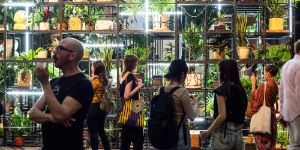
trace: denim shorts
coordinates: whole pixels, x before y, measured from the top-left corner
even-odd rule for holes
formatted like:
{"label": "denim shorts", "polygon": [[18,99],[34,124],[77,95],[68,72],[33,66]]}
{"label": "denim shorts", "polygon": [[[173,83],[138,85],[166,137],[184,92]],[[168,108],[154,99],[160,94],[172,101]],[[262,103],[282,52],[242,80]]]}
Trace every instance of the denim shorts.
{"label": "denim shorts", "polygon": [[210,146],[209,149],[212,150],[243,150],[244,148],[243,138],[242,131],[242,125],[237,124],[229,122],[227,122],[227,125],[226,134],[224,138],[225,127],[225,123],[224,123],[213,132],[211,136]]}

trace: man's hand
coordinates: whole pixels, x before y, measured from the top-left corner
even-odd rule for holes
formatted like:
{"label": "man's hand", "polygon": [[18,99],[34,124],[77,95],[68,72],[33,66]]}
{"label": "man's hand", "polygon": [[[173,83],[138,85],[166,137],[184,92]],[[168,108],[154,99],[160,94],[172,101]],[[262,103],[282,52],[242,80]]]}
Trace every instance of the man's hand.
{"label": "man's hand", "polygon": [[38,65],[35,70],[35,74],[37,78],[40,82],[43,86],[44,85],[49,84],[49,74],[47,70],[48,69],[43,68],[42,66]]}

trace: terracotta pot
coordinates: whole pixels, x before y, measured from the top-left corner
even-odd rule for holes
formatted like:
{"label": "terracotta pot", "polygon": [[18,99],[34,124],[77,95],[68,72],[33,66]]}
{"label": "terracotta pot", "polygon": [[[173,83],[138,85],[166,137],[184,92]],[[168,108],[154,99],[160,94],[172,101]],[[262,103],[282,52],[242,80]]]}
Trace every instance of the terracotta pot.
{"label": "terracotta pot", "polygon": [[31,74],[29,70],[21,70],[18,75],[17,82],[17,86],[28,87],[31,85]]}
{"label": "terracotta pot", "polygon": [[84,59],[88,59],[89,57],[89,52],[88,51],[84,51],[83,58]]}
{"label": "terracotta pot", "polygon": [[284,26],[284,19],[282,18],[269,18],[269,30],[283,30]]}
{"label": "terracotta pot", "polygon": [[247,139],[247,143],[253,143],[253,137],[252,136],[248,136]]}
{"label": "terracotta pot", "polygon": [[248,59],[249,57],[250,47],[238,47],[238,52],[240,60],[241,59]]}
{"label": "terracotta pot", "polygon": [[[64,23],[62,23],[62,31],[68,30],[67,29],[67,25]],[[60,30],[60,23],[58,23],[57,26],[57,30]]]}
{"label": "terracotta pot", "polygon": [[190,135],[191,139],[191,147],[194,148],[200,148],[201,146],[201,139],[200,134],[195,133],[191,133]]}
{"label": "terracotta pot", "polygon": [[220,60],[220,59],[224,59],[225,57],[225,53],[223,52],[219,52],[215,51],[214,54],[214,58]]}
{"label": "terracotta pot", "polygon": [[24,137],[20,136],[17,136],[15,139],[15,145],[20,146],[24,145]]}
{"label": "terracotta pot", "polygon": [[94,30],[94,24],[92,23],[88,24],[90,23],[85,23],[85,30]]}
{"label": "terracotta pot", "polygon": [[188,73],[186,78],[185,83],[186,87],[200,87],[201,85],[201,74],[199,73]]}
{"label": "terracotta pot", "polygon": [[76,17],[70,17],[69,20],[69,30],[81,30],[82,27],[80,26],[82,25],[81,22],[80,18]]}
{"label": "terracotta pot", "polygon": [[47,56],[48,52],[46,51],[41,51],[39,52],[38,53],[38,58],[47,58]]}

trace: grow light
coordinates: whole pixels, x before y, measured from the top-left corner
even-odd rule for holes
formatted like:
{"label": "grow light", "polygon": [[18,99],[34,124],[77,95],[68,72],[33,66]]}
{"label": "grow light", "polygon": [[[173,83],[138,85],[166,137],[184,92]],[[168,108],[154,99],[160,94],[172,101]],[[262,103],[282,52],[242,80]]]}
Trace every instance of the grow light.
{"label": "grow light", "polygon": [[3,6],[10,7],[31,7],[36,5],[33,3],[19,3],[13,2],[15,3],[9,2],[8,3],[4,3]]}
{"label": "grow light", "polygon": [[124,47],[124,44],[84,44],[84,47],[94,48],[103,47]]}
{"label": "grow light", "polygon": [[44,92],[39,92],[25,91],[10,91],[6,93],[9,95],[42,95],[43,93]]}
{"label": "grow light", "polygon": [[[147,12],[148,9],[146,9],[146,12],[137,12],[137,15],[152,15],[159,14],[161,13],[155,12]],[[176,12],[178,13],[174,12],[162,12],[162,14],[173,15],[178,14],[176,15],[180,15],[184,13],[182,12]],[[129,16],[133,14],[128,12],[127,12],[124,12],[120,13],[120,15],[127,16]]]}

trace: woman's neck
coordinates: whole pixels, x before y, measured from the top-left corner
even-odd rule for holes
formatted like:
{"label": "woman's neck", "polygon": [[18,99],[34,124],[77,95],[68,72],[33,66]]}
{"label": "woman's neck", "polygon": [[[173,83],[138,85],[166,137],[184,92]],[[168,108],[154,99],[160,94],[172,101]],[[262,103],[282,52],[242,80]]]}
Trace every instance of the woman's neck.
{"label": "woman's neck", "polygon": [[167,82],[167,86],[177,86],[181,85],[180,82],[179,82],[176,80],[170,80]]}

